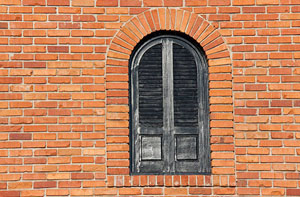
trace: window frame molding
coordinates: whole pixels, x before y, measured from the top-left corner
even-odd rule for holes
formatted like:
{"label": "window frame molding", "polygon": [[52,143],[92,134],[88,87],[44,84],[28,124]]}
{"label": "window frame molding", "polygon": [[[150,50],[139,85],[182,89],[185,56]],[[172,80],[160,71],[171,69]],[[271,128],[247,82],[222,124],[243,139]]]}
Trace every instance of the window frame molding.
{"label": "window frame molding", "polygon": [[[154,175],[158,174],[167,175],[174,175],[205,174],[203,175],[211,174],[210,128],[209,121],[210,123],[209,96],[208,62],[205,54],[200,45],[195,41],[184,38],[179,35],[165,33],[165,34],[152,37],[139,46],[137,44],[137,51],[133,50],[129,65],[130,65],[129,72],[129,82],[130,86],[129,90],[130,94],[130,127],[130,175]],[[197,151],[203,153],[202,157],[205,161],[202,164],[198,172],[175,172],[174,167],[174,159],[170,161],[170,156],[165,163],[172,163],[172,169],[166,172],[152,173],[145,173],[137,172],[136,170],[141,154],[141,149],[139,140],[137,140],[137,132],[139,121],[138,111],[139,113],[137,98],[138,100],[138,73],[137,75],[138,65],[146,51],[155,45],[161,43],[162,45],[162,69],[163,105],[163,116],[164,118],[162,131],[166,126],[168,130],[175,130],[173,109],[174,105],[173,85],[173,48],[172,43],[178,43],[186,48],[193,55],[197,69],[198,103],[198,127],[202,126],[202,129],[197,127],[198,131],[198,135],[202,135],[202,138],[198,137]],[[172,133],[173,143],[168,136],[167,144],[172,143],[174,144],[176,140],[176,134]],[[171,155],[175,154],[176,149],[174,145]],[[161,153],[170,151],[167,146],[165,146],[166,150]],[[205,88],[199,88],[201,83]],[[136,150],[140,153],[135,155]],[[203,106],[204,102],[209,102]],[[201,133],[200,132],[204,130],[208,130]],[[168,66],[170,63],[172,66]]]}

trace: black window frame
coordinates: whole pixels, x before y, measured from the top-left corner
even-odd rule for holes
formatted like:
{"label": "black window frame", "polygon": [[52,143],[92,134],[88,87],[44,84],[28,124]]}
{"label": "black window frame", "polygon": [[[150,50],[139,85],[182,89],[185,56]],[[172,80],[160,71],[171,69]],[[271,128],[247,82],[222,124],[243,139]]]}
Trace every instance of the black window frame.
{"label": "black window frame", "polygon": [[[159,34],[148,36],[136,46],[131,56],[129,64],[130,96],[130,171],[131,175],[157,175],[198,174],[211,174],[210,147],[209,116],[209,95],[208,72],[208,65],[206,56],[201,46],[192,39],[179,33],[159,32]],[[176,172],[175,169],[174,159],[169,159],[175,154],[176,148],[174,145],[170,150],[167,146],[163,146],[161,154],[168,158],[164,163],[164,170],[157,172],[140,172],[138,167],[141,163],[141,149],[140,145],[142,140],[138,133],[138,91],[137,82],[138,84],[137,73],[138,65],[141,59],[147,50],[158,43],[162,44],[162,59],[163,74],[162,78],[164,91],[163,99],[164,121],[163,120],[164,129],[174,130],[174,115],[169,115],[173,113],[172,109],[174,104],[173,99],[173,66],[172,43],[178,43],[186,48],[191,52],[195,59],[197,70],[197,76],[199,107],[198,105],[199,122],[196,145],[198,159],[200,163],[196,171],[190,172]],[[162,137],[162,143],[170,144],[174,144],[177,139],[175,136],[177,134],[171,133],[166,139]],[[153,137],[160,135],[153,133]],[[170,156],[166,156],[166,151]],[[186,133],[182,130],[182,134]]]}

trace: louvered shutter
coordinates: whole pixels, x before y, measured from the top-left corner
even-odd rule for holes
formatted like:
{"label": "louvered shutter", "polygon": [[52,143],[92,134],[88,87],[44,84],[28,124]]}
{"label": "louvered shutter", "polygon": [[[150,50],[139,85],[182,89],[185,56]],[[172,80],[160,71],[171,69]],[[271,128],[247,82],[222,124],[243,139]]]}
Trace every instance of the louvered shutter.
{"label": "louvered shutter", "polygon": [[205,160],[207,160],[204,142],[204,132],[209,132],[203,130],[205,129],[203,119],[199,119],[202,116],[208,115],[203,107],[205,100],[202,99],[205,97],[205,92],[200,91],[204,89],[205,85],[203,82],[203,71],[199,65],[198,70],[196,65],[202,63],[196,59],[196,55],[192,53],[191,49],[186,47],[188,46],[183,43],[175,43],[173,45],[173,73],[174,99],[174,136],[173,136],[175,143],[175,159],[174,166],[176,173],[184,173],[203,172],[207,168]]}
{"label": "louvered shutter", "polygon": [[135,160],[136,171],[140,173],[160,173],[163,171],[164,163],[164,158],[163,149],[164,143],[163,120],[163,96],[162,73],[162,44],[159,43],[147,49],[137,64],[135,80],[136,92],[135,102],[136,106],[136,116],[135,114],[136,121],[135,149],[136,155]]}
{"label": "louvered shutter", "polygon": [[200,53],[198,53],[196,48],[190,45],[184,40],[172,36],[168,37],[162,36],[147,43],[139,50],[134,58],[131,70],[131,102],[132,106],[131,111],[132,124],[131,151],[132,158],[131,167],[133,173],[142,174],[189,174],[210,173],[210,165],[208,97],[207,65]]}

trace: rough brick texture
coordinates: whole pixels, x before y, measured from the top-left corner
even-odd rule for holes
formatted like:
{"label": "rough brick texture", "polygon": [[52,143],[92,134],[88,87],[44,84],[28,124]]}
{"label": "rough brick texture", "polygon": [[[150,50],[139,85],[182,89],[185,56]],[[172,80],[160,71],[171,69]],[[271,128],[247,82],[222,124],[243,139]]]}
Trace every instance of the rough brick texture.
{"label": "rough brick texture", "polygon": [[[0,0],[0,177],[0,196],[179,196],[300,196],[300,133],[300,0],[83,0]],[[195,39],[203,48],[206,54],[209,66],[210,102],[210,119],[212,175],[129,176],[129,105],[128,60],[133,49],[142,38],[151,33],[160,30],[180,31]]]}

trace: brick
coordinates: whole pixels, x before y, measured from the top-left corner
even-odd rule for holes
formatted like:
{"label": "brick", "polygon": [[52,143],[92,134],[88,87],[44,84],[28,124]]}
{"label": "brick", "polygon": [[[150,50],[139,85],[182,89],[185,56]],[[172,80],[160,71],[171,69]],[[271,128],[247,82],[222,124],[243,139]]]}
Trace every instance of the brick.
{"label": "brick", "polygon": [[83,13],[85,14],[86,13],[101,14],[105,13],[105,9],[103,8],[83,8]]}
{"label": "brick", "polygon": [[269,102],[267,101],[256,101],[252,100],[254,101],[247,101],[246,104],[248,107],[268,107],[269,106]]}
{"label": "brick", "polygon": [[[249,37],[245,38],[245,43],[250,44],[255,43],[259,44],[257,43],[262,44],[266,44],[267,42],[267,38],[265,37]],[[265,53],[261,53],[261,55],[263,54]]]}
{"label": "brick", "polygon": [[35,182],[34,184],[34,188],[52,188],[56,187],[56,182],[52,181],[49,181],[45,182]]}
{"label": "brick", "polygon": [[164,5],[163,4],[163,0],[151,0],[153,1],[149,0],[144,0],[144,6],[151,7],[156,7]]}
{"label": "brick", "polygon": [[83,187],[86,188],[100,187],[105,185],[104,181],[86,181],[83,183]]}
{"label": "brick", "polygon": [[11,22],[11,29],[33,29],[33,23],[31,22]]}
{"label": "brick", "polygon": [[26,148],[38,148],[36,147],[40,148],[45,147],[45,142],[23,142],[23,147]]}
{"label": "brick", "polygon": [[237,193],[240,195],[258,195],[260,194],[260,190],[257,188],[238,188]]}
{"label": "brick", "polygon": [[93,194],[93,190],[91,189],[71,189],[70,192],[71,195],[74,196],[92,196]]}
{"label": "brick", "polygon": [[70,1],[68,0],[48,0],[47,3],[48,6],[69,6],[70,5]]}
{"label": "brick", "polygon": [[44,195],[44,191],[42,190],[23,190],[21,194],[23,195],[21,196],[43,196]]}
{"label": "brick", "polygon": [[120,2],[120,6],[123,7],[140,7],[142,4],[142,2],[137,0],[121,0]]}
{"label": "brick", "polygon": [[[19,172],[19,173],[22,172],[22,173],[27,172],[32,172],[32,167],[30,166],[21,166],[23,167],[19,166],[10,166],[9,169],[9,171],[14,173]],[[17,183],[16,185],[18,185]]]}
{"label": "brick", "polygon": [[235,112],[235,114],[240,115],[256,115],[257,111],[256,109],[236,109]]}
{"label": "brick", "polygon": [[59,167],[59,171],[62,172],[70,172],[81,171],[81,166],[79,165],[60,165]]}
{"label": "brick", "polygon": [[89,0],[82,2],[84,1],[79,0],[76,0],[72,1],[72,6],[85,6],[83,7],[88,6],[94,6],[94,0]]}
{"label": "brick", "polygon": [[71,176],[72,179],[93,179],[94,177],[92,173],[72,173]]}
{"label": "brick", "polygon": [[116,190],[118,189],[108,188],[104,188],[106,189],[98,188],[100,189],[95,189],[95,195],[101,195],[99,196],[104,195],[116,195],[118,191]]}
{"label": "brick", "polygon": [[69,191],[68,190],[60,189],[57,189],[53,190],[47,190],[46,193],[47,195],[52,196],[56,196],[61,195],[65,196],[69,194]]}
{"label": "brick", "polygon": [[[22,160],[21,159],[11,158],[5,158],[7,159],[1,158],[0,161],[1,165],[17,165],[22,164]],[[5,175],[1,176],[0,177],[2,180],[5,179],[10,179],[6,177],[5,176]],[[19,180],[19,179],[16,175],[15,177],[11,177],[11,179],[15,180]],[[7,168],[2,168],[5,170],[3,170],[5,173],[6,169]],[[2,155],[5,156],[5,154]]]}
{"label": "brick", "polygon": [[227,1],[220,2],[215,0],[209,0],[208,3],[208,5],[213,6],[225,6],[228,5],[226,6],[230,5],[230,1],[227,0]]}
{"label": "brick", "polygon": [[235,192],[233,188],[217,188],[213,190],[213,193],[216,195],[233,195]]}
{"label": "brick", "polygon": [[254,85],[246,84],[245,87],[246,91],[262,91],[266,90],[266,85],[260,84]]}
{"label": "brick", "polygon": [[96,20],[94,16],[92,15],[74,15],[73,17],[73,21],[78,22],[94,22]]}
{"label": "brick", "polygon": [[[55,85],[36,85],[35,87],[35,91],[40,92],[50,92],[57,91],[58,87]],[[46,102],[41,102],[41,104],[45,104],[44,107],[48,107],[47,106]],[[41,105],[37,105],[40,106],[41,108]]]}
{"label": "brick", "polygon": [[61,188],[79,188],[81,186],[81,182],[79,181],[61,181],[58,183],[58,187]]}
{"label": "brick", "polygon": [[181,7],[183,4],[183,0],[164,0],[164,6],[173,7]]}
{"label": "brick", "polygon": [[256,7],[252,6],[250,7],[243,7],[242,9],[244,13],[265,13],[265,9],[266,11],[265,7]]}
{"label": "brick", "polygon": [[296,196],[300,195],[300,190],[298,189],[287,189],[286,191],[286,195],[289,196]]}
{"label": "brick", "polygon": [[276,141],[272,140],[274,141],[260,141],[260,146],[265,147],[281,147],[282,146],[282,142],[280,141]]}
{"label": "brick", "polygon": [[[18,100],[22,99],[22,95],[13,93],[14,94],[8,94],[10,93],[6,94],[0,94],[1,95],[1,99],[0,100]],[[13,87],[13,90],[18,90],[17,88],[15,89]]]}
{"label": "brick", "polygon": [[[46,163],[46,159],[44,158],[26,158],[25,160],[24,158],[24,163],[27,164],[45,164]],[[39,169],[43,169],[42,168],[42,166],[40,166]],[[37,170],[39,171],[41,170]]]}
{"label": "brick", "polygon": [[113,7],[118,6],[118,0],[107,1],[105,0],[97,0],[96,5],[96,6]]}
{"label": "brick", "polygon": [[3,84],[11,84],[11,83],[15,84],[22,83],[22,78],[18,77],[0,77],[0,83]]}
{"label": "brick", "polygon": [[291,107],[292,105],[292,101],[286,100],[274,100],[271,102],[271,106],[274,107]]}
{"label": "brick", "polygon": [[47,48],[48,52],[63,53],[68,53],[69,51],[69,47],[65,46],[48,46]]}
{"label": "brick", "polygon": [[14,197],[20,196],[21,192],[19,191],[1,191],[1,195],[5,196],[9,196]]}
{"label": "brick", "polygon": [[30,182],[21,182],[17,183],[9,183],[8,185],[8,189],[27,189],[32,188],[32,183]]}
{"label": "brick", "polygon": [[11,133],[9,136],[10,140],[31,140],[32,138],[32,134],[23,134],[15,133]]}
{"label": "brick", "polygon": [[119,191],[120,194],[123,195],[141,195],[141,190],[138,188],[121,188]]}
{"label": "brick", "polygon": [[46,4],[45,5],[45,0],[23,0],[23,5],[32,6],[45,6]]}
{"label": "brick", "polygon": [[232,4],[232,5],[236,6],[234,5],[239,6],[255,5],[254,4],[254,0],[250,0],[245,2],[246,1],[238,0],[234,0]]}

